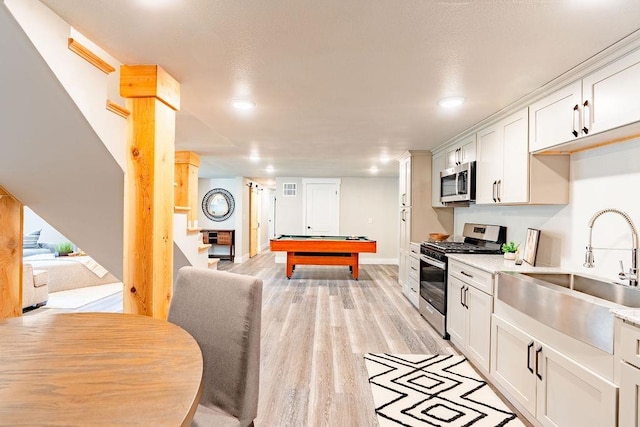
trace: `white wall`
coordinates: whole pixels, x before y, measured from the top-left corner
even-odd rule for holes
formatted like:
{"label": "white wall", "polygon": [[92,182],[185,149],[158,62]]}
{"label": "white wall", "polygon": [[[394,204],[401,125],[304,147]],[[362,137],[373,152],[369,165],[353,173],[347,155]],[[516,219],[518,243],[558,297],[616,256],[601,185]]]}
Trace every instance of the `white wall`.
{"label": "white wall", "polygon": [[69,241],[71,241],[48,223],[25,205],[24,209],[23,226],[25,235],[37,230],[41,230],[40,238],[39,238],[38,243],[43,243],[56,244]]}
{"label": "white wall", "polygon": [[[398,178],[378,178],[374,177],[360,178],[347,177],[341,178],[340,195],[340,218],[339,235],[363,235],[377,241],[377,254],[361,254],[360,259],[362,263],[398,264],[398,217],[399,213],[397,208],[398,192]],[[303,227],[303,193],[302,178],[298,177],[294,178],[276,178],[276,212],[275,225],[276,235],[285,234],[305,234]],[[298,194],[294,197],[282,195],[283,183],[298,183]]]}
{"label": "white wall", "polygon": [[582,267],[588,236],[588,222],[596,211],[606,208],[617,208],[627,213],[636,225],[640,227],[640,139],[633,140],[571,155],[570,203],[565,206],[507,206],[503,207],[481,206],[455,209],[455,234],[460,236],[464,222],[483,222],[508,226],[508,240],[524,243],[527,228],[539,228],[542,232],[538,256],[541,265],[553,265],[615,280],[619,271],[619,260],[623,261],[627,270],[630,266],[631,254],[626,248],[631,248],[631,233],[629,227],[622,217],[614,214],[605,214],[595,222],[593,237],[593,246],[603,248],[620,248],[616,250],[594,250],[596,268],[592,269]]}

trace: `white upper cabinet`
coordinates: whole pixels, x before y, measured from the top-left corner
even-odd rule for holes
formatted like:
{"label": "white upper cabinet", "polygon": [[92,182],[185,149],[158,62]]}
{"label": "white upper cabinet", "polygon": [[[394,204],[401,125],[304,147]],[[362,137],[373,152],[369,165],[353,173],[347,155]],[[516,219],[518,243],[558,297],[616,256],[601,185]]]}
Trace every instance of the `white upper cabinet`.
{"label": "white upper cabinet", "polygon": [[432,207],[442,207],[446,206],[440,200],[441,195],[440,176],[440,172],[444,169],[446,169],[445,164],[445,153],[441,152],[433,155],[432,160]]}
{"label": "white upper cabinet", "polygon": [[528,122],[527,108],[525,108],[489,127],[477,133],[478,147],[478,157],[476,171],[476,200],[478,204],[510,203],[528,203],[528,171],[529,173],[527,136]]}
{"label": "white upper cabinet", "polygon": [[[532,153],[556,147],[568,152],[597,145],[602,142],[622,137],[634,131],[626,132],[619,127],[640,121],[640,49],[620,58],[565,87],[530,105],[529,148]],[[615,129],[617,134],[609,136],[601,133]]]}
{"label": "white upper cabinet", "polygon": [[411,206],[411,157],[407,156],[399,160],[399,198],[400,196],[399,204],[401,208]]}
{"label": "white upper cabinet", "polygon": [[537,102],[529,107],[529,150],[533,152],[567,142],[579,136],[581,132],[580,121],[581,91],[582,85],[580,80],[556,92]]}
{"label": "white upper cabinet", "polygon": [[543,156],[531,156],[528,149],[528,108],[524,108],[498,122],[481,130],[477,134],[476,204],[565,204],[569,202],[569,155]]}
{"label": "white upper cabinet", "polygon": [[476,135],[473,134],[457,142],[445,151],[445,169],[464,163],[476,160]]}
{"label": "white upper cabinet", "polygon": [[582,83],[584,104],[583,108],[585,120],[583,124],[583,131],[592,134],[601,132],[640,120],[640,49],[608,65],[584,78]]}

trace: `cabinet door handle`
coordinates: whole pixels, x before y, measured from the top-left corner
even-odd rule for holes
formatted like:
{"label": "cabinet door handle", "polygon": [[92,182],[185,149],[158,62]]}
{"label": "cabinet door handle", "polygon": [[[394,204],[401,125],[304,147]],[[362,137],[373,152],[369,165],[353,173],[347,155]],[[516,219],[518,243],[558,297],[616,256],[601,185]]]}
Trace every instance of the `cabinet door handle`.
{"label": "cabinet door handle", "polygon": [[573,109],[573,128],[572,133],[574,137],[578,137],[578,132],[577,130],[579,126],[576,126],[577,120],[575,119],[579,118],[579,106],[580,105],[576,104]]}
{"label": "cabinet door handle", "polygon": [[462,161],[461,148],[459,148],[456,150],[458,154],[457,159],[458,165],[462,163]]}
{"label": "cabinet door handle", "polygon": [[468,309],[469,308],[468,303],[468,294],[469,288],[468,285],[465,289],[464,299],[465,301],[464,307]]}
{"label": "cabinet door handle", "polygon": [[501,186],[501,180],[498,180],[497,183],[497,201],[500,202],[501,202],[500,194]]}
{"label": "cabinet door handle", "polygon": [[528,344],[527,349],[527,367],[529,371],[533,374],[534,373],[534,369],[533,368],[531,365],[531,353],[533,349],[534,345],[534,341],[533,340]]}
{"label": "cabinet door handle", "polygon": [[465,306],[463,297],[464,293],[464,287],[463,285],[460,289],[460,303],[463,307]]}
{"label": "cabinet door handle", "polygon": [[536,349],[535,362],[535,373],[539,380],[542,380],[542,376],[539,370],[540,365],[539,362],[539,357],[542,351],[542,346],[540,346]]}
{"label": "cabinet door handle", "polygon": [[589,128],[586,126],[590,124],[590,105],[588,100],[584,102],[583,107],[583,126],[582,130],[586,136],[589,132]]}
{"label": "cabinet door handle", "polygon": [[465,272],[466,271],[461,271],[460,273],[465,276],[471,278],[473,278],[473,275],[470,274]]}
{"label": "cabinet door handle", "polygon": [[493,183],[492,198],[494,202],[497,202],[496,195],[496,187],[497,181],[494,181]]}

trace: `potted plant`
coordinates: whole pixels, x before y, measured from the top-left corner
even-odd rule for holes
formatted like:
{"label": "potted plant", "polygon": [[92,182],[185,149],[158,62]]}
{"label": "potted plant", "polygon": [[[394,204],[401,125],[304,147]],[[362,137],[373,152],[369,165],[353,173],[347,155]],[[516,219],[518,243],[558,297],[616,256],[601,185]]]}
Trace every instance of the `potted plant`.
{"label": "potted plant", "polygon": [[519,247],[519,245],[512,241],[508,242],[510,243],[504,243],[501,248],[503,253],[504,253],[504,258],[510,260],[515,260],[516,256],[516,252],[518,251]]}
{"label": "potted plant", "polygon": [[56,245],[56,252],[58,256],[67,256],[71,253],[73,252],[73,246],[71,242],[61,242]]}

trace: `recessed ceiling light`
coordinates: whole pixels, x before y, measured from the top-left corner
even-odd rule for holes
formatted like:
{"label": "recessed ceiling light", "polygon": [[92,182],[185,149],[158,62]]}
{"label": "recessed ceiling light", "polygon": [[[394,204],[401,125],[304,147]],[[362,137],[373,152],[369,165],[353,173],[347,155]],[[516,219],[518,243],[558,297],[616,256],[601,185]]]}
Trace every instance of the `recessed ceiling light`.
{"label": "recessed ceiling light", "polygon": [[260,159],[260,157],[258,153],[254,152],[250,154],[250,160],[253,162],[258,162]]}
{"label": "recessed ceiling light", "polygon": [[389,156],[386,154],[382,154],[380,157],[380,162],[384,164],[388,163],[390,160]]}
{"label": "recessed ceiling light", "polygon": [[461,105],[465,102],[465,98],[463,97],[447,97],[449,98],[444,98],[439,101],[438,102],[439,105],[444,108],[453,108]]}
{"label": "recessed ceiling light", "polygon": [[266,168],[266,171],[269,173],[273,173],[274,171],[274,167],[272,165],[268,165]]}
{"label": "recessed ceiling light", "polygon": [[378,172],[378,168],[376,166],[372,166],[369,170],[371,174],[377,174]]}
{"label": "recessed ceiling light", "polygon": [[252,101],[247,99],[234,99],[233,101],[232,99],[232,104],[235,109],[242,110],[250,110],[254,108],[255,108],[256,104]]}

